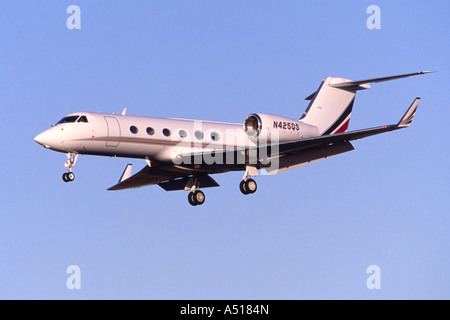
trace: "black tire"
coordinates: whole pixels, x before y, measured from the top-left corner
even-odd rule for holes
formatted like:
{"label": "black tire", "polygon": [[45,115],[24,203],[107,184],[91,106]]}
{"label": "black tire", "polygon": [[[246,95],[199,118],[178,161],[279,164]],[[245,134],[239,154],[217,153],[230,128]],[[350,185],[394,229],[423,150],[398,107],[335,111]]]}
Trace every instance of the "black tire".
{"label": "black tire", "polygon": [[68,173],[64,173],[62,176],[63,181],[67,183],[68,181],[69,183]]}
{"label": "black tire", "polygon": [[256,181],[252,179],[249,179],[245,181],[245,188],[248,193],[251,194],[255,193],[257,189],[257,185]]}
{"label": "black tire", "polygon": [[241,192],[245,195],[248,195],[249,193],[246,188],[245,183],[246,185],[246,181],[244,180],[243,179],[240,183],[239,187]]}
{"label": "black tire", "polygon": [[188,201],[190,205],[194,206],[198,205],[197,204],[194,199],[194,193],[191,191],[188,195]]}

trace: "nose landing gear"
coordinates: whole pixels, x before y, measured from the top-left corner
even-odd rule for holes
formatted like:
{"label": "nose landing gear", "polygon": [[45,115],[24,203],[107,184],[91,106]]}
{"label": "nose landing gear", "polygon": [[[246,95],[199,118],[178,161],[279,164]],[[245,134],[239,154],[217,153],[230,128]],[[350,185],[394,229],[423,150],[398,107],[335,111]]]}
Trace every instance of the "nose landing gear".
{"label": "nose landing gear", "polygon": [[66,182],[70,182],[74,180],[75,178],[75,174],[72,172],[67,172],[62,175],[62,178],[65,183]]}
{"label": "nose landing gear", "polygon": [[64,173],[62,176],[63,181],[66,182],[70,182],[74,180],[75,179],[75,175],[72,171],[72,168],[76,163],[78,156],[78,154],[76,153],[67,153],[67,157],[68,159],[66,163],[64,164],[65,166],[69,171],[69,172]]}

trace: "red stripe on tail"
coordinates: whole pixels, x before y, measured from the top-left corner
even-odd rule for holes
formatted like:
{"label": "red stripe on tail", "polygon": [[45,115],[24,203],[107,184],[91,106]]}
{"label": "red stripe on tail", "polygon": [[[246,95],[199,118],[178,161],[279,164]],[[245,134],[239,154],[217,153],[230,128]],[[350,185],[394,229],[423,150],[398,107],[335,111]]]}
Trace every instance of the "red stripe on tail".
{"label": "red stripe on tail", "polygon": [[338,133],[342,133],[347,131],[349,124],[350,119],[348,119],[339,129],[334,132],[335,134]]}

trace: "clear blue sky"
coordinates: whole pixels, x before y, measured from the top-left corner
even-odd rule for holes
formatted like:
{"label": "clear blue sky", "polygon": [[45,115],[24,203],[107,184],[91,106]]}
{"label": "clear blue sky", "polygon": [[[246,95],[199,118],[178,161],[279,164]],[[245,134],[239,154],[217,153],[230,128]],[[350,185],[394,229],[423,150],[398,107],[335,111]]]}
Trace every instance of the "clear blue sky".
{"label": "clear blue sky", "polygon": [[[450,268],[449,141],[449,42],[448,1],[151,1],[0,1],[0,104],[2,112],[1,138],[0,223],[0,298],[51,299],[137,298],[148,299],[450,299]],[[70,112],[84,110],[119,113],[127,106],[128,114],[242,122],[249,113],[264,112],[298,118],[308,105],[304,98],[316,90],[324,76],[339,76],[356,80],[425,70],[438,70],[433,74],[373,85],[373,89],[358,93],[350,126],[350,130],[395,123],[417,95],[423,98],[411,128],[354,142],[355,151],[274,176],[258,176],[258,193],[244,197],[237,188],[243,173],[230,173],[214,177],[222,186],[206,190],[207,201],[202,207],[190,207],[186,192],[166,192],[156,186],[121,192],[106,192],[107,188],[115,184],[127,163],[133,163],[136,169],[145,165],[145,161],[81,156],[74,170],[78,178],[69,185],[61,181],[66,155],[46,150],[33,141],[34,136]],[[81,30],[68,30],[66,8],[73,3],[81,8]],[[381,8],[381,30],[368,30],[366,7],[374,4]],[[81,270],[81,290],[68,290],[66,267],[77,264]],[[381,270],[381,290],[368,290],[366,268],[377,264]]]}

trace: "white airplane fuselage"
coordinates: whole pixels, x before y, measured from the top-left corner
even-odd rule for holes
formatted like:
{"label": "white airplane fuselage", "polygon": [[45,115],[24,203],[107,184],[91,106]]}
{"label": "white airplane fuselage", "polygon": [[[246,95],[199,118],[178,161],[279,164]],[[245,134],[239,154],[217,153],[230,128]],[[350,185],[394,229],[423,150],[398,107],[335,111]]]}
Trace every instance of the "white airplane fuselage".
{"label": "white airplane fuselage", "polygon": [[268,117],[264,128],[255,128],[255,130],[264,129],[265,134],[253,133],[254,138],[246,131],[245,124],[182,119],[149,117],[87,112],[75,112],[66,116],[58,123],[35,137],[35,141],[47,148],[56,151],[66,153],[135,158],[139,158],[164,162],[172,162],[178,155],[199,152],[211,152],[225,150],[230,150],[254,146],[259,143],[265,143],[287,141],[311,137],[319,135],[316,128],[301,121],[268,114],[252,115],[248,117]]}
{"label": "white airplane fuselage", "polygon": [[357,91],[370,89],[370,84],[430,73],[424,71],[415,73],[356,81],[343,78],[325,77],[317,91],[306,98],[310,102],[306,110],[299,120],[276,115],[257,113],[251,114],[241,123],[230,123],[194,120],[125,115],[125,111],[121,114],[78,112],[67,115],[55,125],[36,136],[35,141],[46,148],[67,154],[68,160],[65,165],[68,171],[62,175],[65,182],[73,181],[75,176],[72,170],[79,154],[145,159],[148,165],[132,176],[132,165],[128,163],[118,183],[107,190],[120,190],[157,184],[167,191],[180,190],[191,191],[187,198],[191,205],[202,205],[205,200],[204,193],[198,189],[220,186],[208,175],[230,171],[246,171],[239,186],[242,194],[250,194],[256,191],[256,182],[250,177],[259,175],[258,170],[263,168],[269,174],[274,174],[353,150],[352,141],[382,133],[409,127],[417,109],[420,98],[416,98],[398,123],[367,129],[347,131]]}
{"label": "white airplane fuselage", "polygon": [[251,143],[240,124],[180,119],[171,119],[86,112],[75,112],[65,117],[85,116],[88,122],[74,122],[58,123],[37,136],[35,140],[46,148],[65,153],[72,153],[94,155],[149,159],[153,159],[165,162],[171,160],[175,149],[179,152],[186,152],[210,150],[217,150],[247,146]]}

